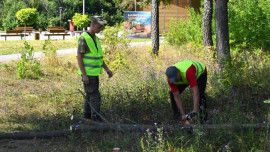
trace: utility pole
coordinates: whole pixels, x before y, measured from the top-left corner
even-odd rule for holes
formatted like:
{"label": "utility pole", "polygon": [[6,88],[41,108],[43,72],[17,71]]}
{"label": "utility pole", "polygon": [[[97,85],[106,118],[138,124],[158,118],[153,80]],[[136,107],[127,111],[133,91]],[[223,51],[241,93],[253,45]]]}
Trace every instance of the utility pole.
{"label": "utility pole", "polygon": [[62,12],[62,7],[59,7],[60,11],[60,26],[61,28],[61,24]]}
{"label": "utility pole", "polygon": [[[83,15],[85,15],[85,0],[83,0]],[[85,31],[85,28],[83,28],[83,31]]]}
{"label": "utility pole", "polygon": [[83,15],[85,15],[85,0],[83,0]]}
{"label": "utility pole", "polygon": [[135,13],[136,11],[136,0],[134,0],[135,8]]}

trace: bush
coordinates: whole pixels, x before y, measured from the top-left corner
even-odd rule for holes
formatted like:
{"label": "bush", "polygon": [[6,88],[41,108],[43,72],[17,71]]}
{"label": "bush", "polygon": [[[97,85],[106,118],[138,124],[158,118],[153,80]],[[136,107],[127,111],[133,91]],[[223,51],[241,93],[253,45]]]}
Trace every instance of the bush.
{"label": "bush", "polygon": [[80,29],[87,27],[89,25],[90,19],[89,20],[88,15],[83,15],[79,13],[74,13],[76,14],[72,17],[72,21],[73,21],[75,26],[76,26]]}
{"label": "bush", "polygon": [[115,24],[117,25],[112,27],[108,26],[107,25],[103,31],[104,37],[101,39],[104,45],[106,45],[106,47],[104,47],[105,60],[108,65],[114,70],[115,70],[126,64],[126,60],[123,54],[124,51],[128,50],[128,44],[130,40],[126,39],[127,33],[123,28],[124,27],[120,24]]}
{"label": "bush", "polygon": [[16,13],[16,16],[19,20],[27,25],[31,25],[34,24],[38,16],[37,10],[34,8],[24,8],[26,9],[22,9]]}
{"label": "bush", "polygon": [[43,46],[44,53],[46,57],[47,65],[51,67],[56,67],[60,65],[60,62],[56,51],[57,51],[55,47],[52,45],[51,40],[45,40],[45,42]]}
{"label": "bush", "polygon": [[166,33],[166,38],[170,44],[182,45],[183,44],[187,43],[191,43],[194,45],[202,45],[203,43],[202,24],[202,15],[197,13],[196,13],[194,9],[189,9],[190,15],[190,16],[189,20],[180,20],[172,19],[169,24],[168,27],[169,30],[167,34]]}
{"label": "bush", "polygon": [[40,67],[40,62],[34,59],[33,57],[34,53],[33,55],[34,50],[32,46],[29,45],[27,41],[24,42],[24,43],[26,51],[23,51],[21,55],[21,60],[17,62],[17,68],[16,73],[17,71],[17,77],[23,79],[27,78],[32,79],[38,79],[42,74]]}
{"label": "bush", "polygon": [[231,45],[236,47],[238,46],[246,48],[261,48],[264,50],[269,50],[270,46],[270,41],[269,37],[270,33],[270,1],[264,1],[244,0],[240,1],[238,0],[231,0],[228,4],[229,22],[229,26]]}

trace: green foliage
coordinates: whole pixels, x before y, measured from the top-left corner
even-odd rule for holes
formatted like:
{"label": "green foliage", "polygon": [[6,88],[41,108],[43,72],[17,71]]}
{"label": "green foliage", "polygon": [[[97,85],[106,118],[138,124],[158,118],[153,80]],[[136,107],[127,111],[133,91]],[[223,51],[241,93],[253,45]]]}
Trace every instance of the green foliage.
{"label": "green foliage", "polygon": [[258,0],[260,1],[248,0],[231,0],[228,4],[229,22],[229,26],[231,45],[236,47],[239,46],[245,48],[261,48],[264,50],[269,50],[270,46],[270,41],[269,37],[270,33],[270,1]]}
{"label": "green foliage", "polygon": [[56,51],[57,51],[55,47],[52,45],[51,40],[45,40],[45,42],[43,46],[44,53],[46,57],[46,59],[48,66],[52,67],[56,67],[60,65],[60,62]]}
{"label": "green foliage", "polygon": [[187,20],[180,20],[172,19],[168,25],[168,29],[169,29],[168,33],[166,34],[166,38],[170,44],[174,44],[181,45],[187,43],[191,43],[194,45],[201,45],[203,44],[202,25],[202,15],[197,13],[196,13],[194,9],[189,9],[190,14],[190,18]]}
{"label": "green foliage", "polygon": [[[83,0],[65,0],[61,1],[55,0],[44,1],[34,0],[1,0],[0,3],[1,8],[0,13],[0,20],[3,22],[0,22],[0,28],[7,29],[14,29],[14,27],[24,25],[17,20],[15,15],[17,11],[23,8],[36,8],[39,14],[37,20],[33,26],[37,29],[42,28],[44,31],[49,26],[59,26],[60,14],[59,7],[62,7],[62,25],[66,28],[68,28],[68,20],[72,19],[72,18],[76,12],[82,12],[82,6]],[[89,15],[102,15],[102,8],[104,13],[104,18],[108,21],[108,25],[112,26],[123,21],[123,13],[124,9],[120,5],[122,0],[93,0],[89,1],[85,1],[85,12]]]}
{"label": "green foliage", "polygon": [[28,79],[35,79],[39,78],[42,74],[40,67],[40,62],[33,58],[34,52],[34,51],[33,47],[29,45],[27,41],[24,42],[24,43],[26,51],[23,51],[21,55],[21,60],[17,62],[17,68],[16,73],[17,71],[17,77],[23,79],[27,78]]}
{"label": "green foliage", "polygon": [[112,27],[108,26],[107,25],[103,31],[104,37],[101,39],[103,43],[105,46],[104,51],[106,63],[114,70],[118,69],[125,65],[127,61],[126,60],[122,52],[128,49],[128,42],[131,40],[126,39],[127,32],[124,30],[122,25],[120,24],[115,24],[117,25]]}
{"label": "green foliage", "polygon": [[22,9],[16,13],[16,16],[19,20],[27,25],[31,25],[34,24],[38,16],[37,10],[34,8],[24,8],[26,9]]}
{"label": "green foliage", "polygon": [[[236,48],[240,47],[244,49],[250,49],[248,50],[257,49],[261,49],[265,51],[269,50],[270,46],[270,41],[269,37],[270,33],[270,2],[268,1],[260,0],[256,1],[252,0],[240,0],[242,1],[235,0],[231,0],[228,4],[229,30],[230,44],[232,48]],[[190,16],[189,14],[190,20],[182,20],[178,21],[173,19],[168,26],[167,40],[171,44],[181,45],[187,43],[191,43],[196,46],[204,44],[202,42],[203,38],[202,33],[202,14],[197,14],[193,9],[189,9]],[[215,15],[213,12],[212,27],[213,40],[215,40]],[[199,11],[202,12],[203,10]]]}
{"label": "green foliage", "polygon": [[0,13],[2,9],[2,14],[0,20],[1,20],[3,29],[6,30],[15,29],[13,28],[19,26],[24,25],[20,22],[19,22],[14,14],[16,14],[16,12],[25,7],[25,5],[24,3],[20,1],[21,2],[16,2],[4,3],[2,8],[0,11]]}
{"label": "green foliage", "polygon": [[88,26],[90,22],[90,20],[88,16],[89,15],[83,15],[79,13],[74,13],[76,14],[72,17],[72,21],[73,21],[75,26],[76,26],[80,29],[84,28]]}

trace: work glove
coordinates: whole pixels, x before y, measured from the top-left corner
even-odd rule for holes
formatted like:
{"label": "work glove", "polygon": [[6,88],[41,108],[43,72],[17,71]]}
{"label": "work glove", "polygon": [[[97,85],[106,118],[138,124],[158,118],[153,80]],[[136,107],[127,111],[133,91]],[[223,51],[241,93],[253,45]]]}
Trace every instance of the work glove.
{"label": "work glove", "polygon": [[199,113],[192,112],[188,114],[186,114],[186,120],[190,120],[197,116],[198,114]]}

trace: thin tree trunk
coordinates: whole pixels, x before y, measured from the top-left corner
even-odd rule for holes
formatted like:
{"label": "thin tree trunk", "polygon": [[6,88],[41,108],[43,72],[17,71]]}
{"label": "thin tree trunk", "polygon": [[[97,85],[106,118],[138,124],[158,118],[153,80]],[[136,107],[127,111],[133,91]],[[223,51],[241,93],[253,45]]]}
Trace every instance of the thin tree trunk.
{"label": "thin tree trunk", "polygon": [[151,32],[152,42],[152,48],[153,46],[152,54],[157,55],[158,55],[159,47],[159,13],[158,4],[158,0],[152,0],[151,15],[152,28]]}
{"label": "thin tree trunk", "polygon": [[26,24],[24,24],[24,40],[26,40]]}
{"label": "thin tree trunk", "polygon": [[204,6],[203,23],[203,38],[204,46],[213,46],[212,33],[212,22],[213,6],[213,0],[204,0]]}
{"label": "thin tree trunk", "polygon": [[215,12],[216,30],[216,39],[217,51],[218,61],[220,68],[221,69],[225,68],[226,61],[230,58],[230,53],[229,36],[228,17],[228,10],[227,6],[228,0],[215,0]]}

